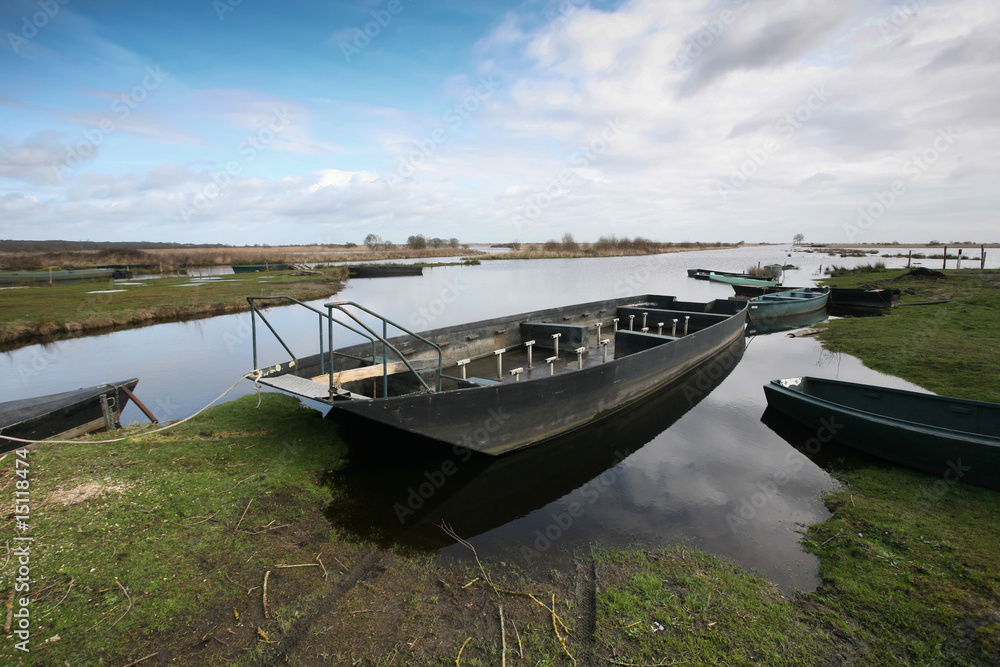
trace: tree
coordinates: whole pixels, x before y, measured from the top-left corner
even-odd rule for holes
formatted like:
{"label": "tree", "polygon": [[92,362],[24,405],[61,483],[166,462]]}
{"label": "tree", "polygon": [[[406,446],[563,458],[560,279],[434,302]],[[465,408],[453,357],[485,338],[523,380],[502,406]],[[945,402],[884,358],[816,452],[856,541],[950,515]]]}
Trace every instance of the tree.
{"label": "tree", "polygon": [[380,236],[373,233],[369,233],[365,238],[363,242],[370,250],[374,251],[383,245],[383,241]]}
{"label": "tree", "polygon": [[422,234],[408,236],[407,242],[407,246],[412,249],[423,249],[427,247],[427,242],[426,238]]}
{"label": "tree", "polygon": [[449,241],[449,246],[452,248],[458,248],[460,243],[458,239],[454,237],[451,237]]}
{"label": "tree", "polygon": [[577,249],[578,245],[575,240],[572,234],[566,231],[562,238],[562,245],[563,249],[568,250],[573,250]]}
{"label": "tree", "polygon": [[799,244],[804,242],[804,235],[800,233],[797,233],[793,238],[793,245],[795,244]]}

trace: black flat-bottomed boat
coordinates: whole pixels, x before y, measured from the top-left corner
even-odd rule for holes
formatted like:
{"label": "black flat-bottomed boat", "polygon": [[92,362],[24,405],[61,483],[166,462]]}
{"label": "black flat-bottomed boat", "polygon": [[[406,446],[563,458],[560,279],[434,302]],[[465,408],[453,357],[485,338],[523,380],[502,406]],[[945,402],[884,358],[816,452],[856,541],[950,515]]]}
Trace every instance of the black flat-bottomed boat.
{"label": "black flat-bottomed boat", "polygon": [[[125,381],[110,383],[43,396],[16,400],[0,403],[0,435],[25,440],[69,439],[100,430],[115,428],[132,391],[138,383],[138,377]],[[19,441],[0,438],[0,452],[23,446]]]}
{"label": "black flat-bottomed boat", "polygon": [[[593,422],[666,387],[744,335],[747,303],[725,299],[702,303],[680,301],[674,296],[641,295],[524,313],[414,334],[354,302],[326,303],[327,312],[305,306],[320,315],[320,353],[262,368],[257,363],[256,318],[260,318],[278,335],[257,306],[257,302],[290,297],[248,297],[253,312],[255,376],[261,384],[331,405],[331,418],[342,412],[445,443],[495,455],[534,445]],[[344,326],[367,341],[337,349],[328,342]],[[387,334],[389,327],[404,333],[390,338]]]}
{"label": "black flat-bottomed boat", "polygon": [[813,377],[800,377],[772,381],[764,387],[768,407],[806,426],[821,429],[827,437],[877,457],[952,480],[1000,489],[1000,405],[996,404]]}

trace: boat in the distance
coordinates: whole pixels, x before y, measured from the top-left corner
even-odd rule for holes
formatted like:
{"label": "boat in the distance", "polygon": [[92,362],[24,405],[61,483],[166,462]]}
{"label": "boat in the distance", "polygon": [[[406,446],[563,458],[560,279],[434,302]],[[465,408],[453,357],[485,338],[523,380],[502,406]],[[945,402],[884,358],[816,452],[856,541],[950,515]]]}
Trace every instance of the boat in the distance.
{"label": "boat in the distance", "polygon": [[772,381],[763,387],[770,408],[822,434],[816,437],[822,443],[834,439],[841,443],[880,458],[951,480],[1000,489],[1000,404],[990,403],[806,376]]}
{"label": "boat in the distance", "polygon": [[230,265],[234,273],[249,273],[273,271],[280,271],[287,270],[290,268],[288,264],[282,263],[278,263],[274,264],[254,264]]}
{"label": "boat in the distance", "polygon": [[745,285],[761,287],[774,287],[780,283],[775,280],[770,280],[757,276],[752,276],[746,277],[734,275],[723,275],[713,272],[708,274],[708,279],[711,281],[724,283],[732,285]]}
{"label": "boat in the distance", "polygon": [[422,275],[423,267],[415,265],[385,264],[370,264],[366,265],[352,265],[348,266],[348,274],[350,278],[367,278],[384,277],[417,276]]}
{"label": "boat in the distance", "polygon": [[751,327],[760,331],[773,330],[785,319],[798,317],[815,313],[825,313],[829,299],[830,287],[812,287],[771,293],[752,298],[748,302],[748,316]]}
{"label": "boat in the distance", "polygon": [[714,274],[720,276],[738,277],[745,278],[758,278],[759,276],[743,273],[730,272],[699,268],[694,269],[687,269],[688,277],[694,278],[700,280],[710,280],[709,275]]}
{"label": "boat in the distance", "polygon": [[[868,314],[898,306],[901,298],[901,290],[896,288],[880,288],[872,289],[831,287],[830,291],[829,304],[835,314]],[[794,290],[811,289],[806,287],[788,287],[780,285],[771,286],[743,285],[733,284],[735,296],[743,298],[750,298],[773,293]]]}
{"label": "boat in the distance", "polygon": [[[668,386],[745,335],[746,302],[719,299],[705,303],[682,301],[673,296],[639,295],[530,312],[437,329],[416,334],[353,302],[328,302],[325,313],[288,297],[248,297],[252,314],[255,379],[262,385],[332,405],[331,417],[342,412],[451,445],[497,455],[546,441],[609,415]],[[261,368],[257,358],[257,317],[279,336],[256,304],[278,299],[296,302],[320,315],[319,353]],[[364,342],[335,349],[331,343],[335,327],[339,333],[345,327]],[[389,327],[403,334],[388,338]]]}
{"label": "boat in the distance", "polygon": [[26,440],[69,439],[97,431],[116,428],[123,410],[138,382],[138,378],[110,383],[37,397],[16,400],[0,403],[0,452],[25,446],[20,442],[3,438],[5,436]]}
{"label": "boat in the distance", "polygon": [[890,289],[882,288],[873,289],[853,288],[832,288],[831,293],[831,304],[834,308],[846,310],[879,310],[899,306],[901,298],[901,289],[895,288]]}

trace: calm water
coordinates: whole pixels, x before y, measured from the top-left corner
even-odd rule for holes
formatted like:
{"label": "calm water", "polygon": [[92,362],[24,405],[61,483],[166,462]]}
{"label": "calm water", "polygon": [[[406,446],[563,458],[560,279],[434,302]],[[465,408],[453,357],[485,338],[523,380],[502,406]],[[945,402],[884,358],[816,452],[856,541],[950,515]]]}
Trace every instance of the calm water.
{"label": "calm water", "polygon": [[[553,443],[496,459],[471,458],[419,442],[401,443],[398,435],[341,427],[351,446],[350,464],[336,482],[350,491],[338,500],[330,519],[347,533],[408,549],[441,549],[445,557],[465,557],[464,549],[450,544],[436,524],[447,520],[482,553],[544,568],[562,565],[568,551],[591,543],[660,545],[683,540],[734,559],[776,581],[786,592],[815,588],[817,560],[799,550],[800,529],[827,516],[818,494],[834,486],[830,475],[795,449],[813,435],[765,425],[763,384],[773,378],[807,374],[905,388],[915,387],[865,368],[855,358],[827,353],[811,338],[789,338],[781,333],[755,337],[726,357],[733,363],[711,365],[672,393],[606,422]],[[485,262],[479,266],[430,268],[421,277],[353,279],[336,299],[357,301],[414,330],[418,330],[577,302],[643,293],[672,294],[691,301],[730,297],[730,286],[686,278],[688,267],[740,271],[757,263],[792,263],[802,268],[786,272],[785,284],[809,285],[819,274],[819,265],[868,263],[876,258],[834,258],[773,247],[671,254],[649,257]],[[252,368],[249,314],[159,325],[17,349],[0,356],[0,402],[139,376],[137,394],[161,421],[186,417],[238,383],[224,401],[255,391],[251,383],[238,378]],[[276,308],[267,316],[299,357],[316,352],[318,326],[316,316],[302,309]],[[287,355],[269,339],[261,344],[260,365],[284,361]],[[131,404],[122,421],[147,421]],[[822,452],[827,459],[841,455],[829,444]],[[884,260],[891,266],[905,266],[905,258]],[[392,456],[377,456],[388,443]],[[414,455],[399,455],[400,444]]]}

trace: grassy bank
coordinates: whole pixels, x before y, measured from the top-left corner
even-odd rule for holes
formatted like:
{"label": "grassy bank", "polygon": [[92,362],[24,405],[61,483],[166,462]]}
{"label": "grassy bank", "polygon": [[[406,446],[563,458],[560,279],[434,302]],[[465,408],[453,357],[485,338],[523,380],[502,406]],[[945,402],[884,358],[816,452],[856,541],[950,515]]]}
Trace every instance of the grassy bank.
{"label": "grassy bank", "polygon": [[[212,665],[251,664],[487,665],[537,665],[604,664],[991,664],[1000,658],[1000,569],[992,530],[1000,519],[1000,494],[959,484],[940,487],[928,476],[893,468],[866,468],[846,474],[847,488],[828,499],[834,518],[807,531],[803,545],[821,557],[822,588],[791,601],[767,581],[726,560],[682,545],[662,550],[602,549],[577,554],[574,567],[538,574],[496,559],[445,564],[427,556],[404,556],[343,538],[324,517],[339,510],[330,474],[344,464],[345,449],[333,425],[288,397],[266,393],[259,409],[254,395],[226,403],[166,433],[137,437],[107,444],[39,445],[27,455],[31,502],[27,532],[16,534],[8,517],[0,596],[9,601],[18,566],[14,535],[30,536],[30,654],[19,651],[12,631],[0,646],[0,662],[29,665],[123,665],[151,655],[148,664]],[[0,458],[0,495],[13,497],[16,453]]]}
{"label": "grassy bank", "polygon": [[207,278],[162,278],[125,284],[113,281],[47,285],[32,287],[0,289],[0,345],[10,347],[59,337],[101,332],[117,328],[204,317],[248,310],[246,295],[285,294],[301,300],[319,299],[337,293],[346,274],[346,269],[326,269],[319,274],[301,275],[294,271],[226,275]]}
{"label": "grassy bank", "polygon": [[107,265],[125,265],[134,267],[135,274],[173,272],[185,267],[221,266],[259,264],[289,264],[368,261],[374,260],[476,255],[479,251],[456,248],[435,248],[413,249],[404,246],[372,251],[360,246],[283,246],[247,247],[220,246],[216,247],[189,247],[109,249],[97,250],[32,250],[16,249],[0,250],[0,271],[27,271],[48,269],[89,268]]}
{"label": "grassy bank", "polygon": [[907,275],[905,268],[870,272],[858,272],[827,279],[825,283],[835,287],[898,288],[902,290],[901,305],[882,317],[862,317],[835,319],[825,324],[820,338],[829,349],[859,357],[867,366],[882,372],[902,377],[936,393],[964,398],[1000,402],[1000,304],[1000,270],[943,270],[944,278]]}

